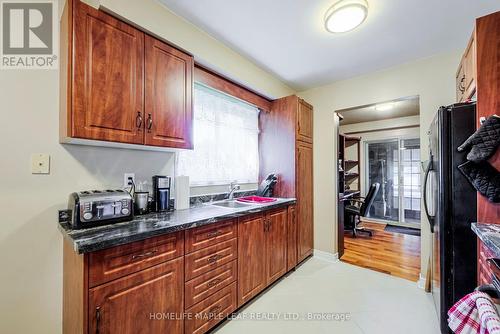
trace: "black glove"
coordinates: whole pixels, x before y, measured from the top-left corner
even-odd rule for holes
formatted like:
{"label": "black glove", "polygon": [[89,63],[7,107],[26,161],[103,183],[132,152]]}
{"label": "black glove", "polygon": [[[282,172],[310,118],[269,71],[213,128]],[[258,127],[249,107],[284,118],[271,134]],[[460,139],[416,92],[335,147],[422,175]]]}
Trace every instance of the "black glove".
{"label": "black glove", "polygon": [[475,133],[466,140],[462,145],[457,148],[461,152],[471,148],[471,149],[467,156],[468,160],[476,162],[487,160],[494,155],[500,143],[500,116],[494,115],[488,118]]}
{"label": "black glove", "polygon": [[465,176],[474,188],[491,202],[496,203],[500,203],[500,172],[499,172],[487,162],[476,163],[468,161],[463,164],[458,166],[459,169]]}

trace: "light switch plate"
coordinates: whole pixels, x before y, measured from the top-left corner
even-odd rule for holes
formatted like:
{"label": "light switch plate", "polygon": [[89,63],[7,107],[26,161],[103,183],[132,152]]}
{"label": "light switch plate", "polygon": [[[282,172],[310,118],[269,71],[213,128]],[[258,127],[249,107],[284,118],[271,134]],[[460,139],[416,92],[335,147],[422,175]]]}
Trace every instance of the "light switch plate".
{"label": "light switch plate", "polygon": [[36,153],[37,154],[32,154],[31,159],[31,170],[32,174],[49,174],[50,172],[50,155],[48,154]]}

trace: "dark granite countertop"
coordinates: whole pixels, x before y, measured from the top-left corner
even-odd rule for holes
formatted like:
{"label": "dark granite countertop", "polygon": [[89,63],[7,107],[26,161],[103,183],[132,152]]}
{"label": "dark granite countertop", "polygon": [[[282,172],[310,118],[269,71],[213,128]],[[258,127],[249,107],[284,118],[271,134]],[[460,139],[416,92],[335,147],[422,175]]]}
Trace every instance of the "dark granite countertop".
{"label": "dark granite countertop", "polygon": [[136,241],[143,240],[151,237],[196,227],[215,223],[226,219],[239,217],[272,209],[292,204],[297,201],[292,198],[288,199],[280,198],[275,202],[256,205],[250,205],[240,208],[230,208],[215,206],[208,203],[199,206],[184,210],[179,210],[166,213],[154,213],[141,216],[137,216],[131,221],[85,229],[76,230],[72,229],[69,223],[58,223],[58,227],[62,233],[73,245],[74,251],[81,254],[91,252]]}
{"label": "dark granite countertop", "polygon": [[500,225],[493,224],[489,224],[473,223],[471,225],[472,229],[481,240],[493,253],[496,258],[500,258]]}

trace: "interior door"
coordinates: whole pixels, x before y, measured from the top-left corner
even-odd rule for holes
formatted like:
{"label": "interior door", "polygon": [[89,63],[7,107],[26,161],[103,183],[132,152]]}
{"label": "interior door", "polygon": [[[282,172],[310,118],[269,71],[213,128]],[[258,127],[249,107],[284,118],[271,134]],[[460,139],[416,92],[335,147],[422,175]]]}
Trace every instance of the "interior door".
{"label": "interior door", "polygon": [[266,236],[264,218],[262,215],[241,219],[238,225],[238,306],[242,305],[256,295],[266,287]]}
{"label": "interior door", "polygon": [[149,145],[188,149],[193,147],[192,133],[193,111],[192,97],[193,91],[193,58],[186,54],[150,36],[145,36],[146,78],[145,109],[146,144]]}
{"label": "interior door", "polygon": [[268,214],[267,217],[268,222],[266,240],[266,251],[267,273],[267,285],[269,285],[284,274],[286,273],[287,269],[287,210],[274,211]]}
{"label": "interior door", "polygon": [[91,289],[89,293],[89,333],[111,334],[166,333],[179,334],[183,333],[183,319],[151,319],[151,315],[160,313],[164,315],[173,314],[181,314],[184,310],[184,262],[182,257],[177,259],[167,262]]}
{"label": "interior door", "polygon": [[140,144],[144,143],[143,120],[143,103],[144,83],[143,79],[144,61],[144,33],[118,20],[77,0],[75,4],[73,73],[72,90],[72,137]]}
{"label": "interior door", "polygon": [[313,164],[313,149],[311,144],[299,142],[297,144],[297,204],[298,244],[298,260],[299,262],[303,260],[307,257],[312,254],[313,248]]}

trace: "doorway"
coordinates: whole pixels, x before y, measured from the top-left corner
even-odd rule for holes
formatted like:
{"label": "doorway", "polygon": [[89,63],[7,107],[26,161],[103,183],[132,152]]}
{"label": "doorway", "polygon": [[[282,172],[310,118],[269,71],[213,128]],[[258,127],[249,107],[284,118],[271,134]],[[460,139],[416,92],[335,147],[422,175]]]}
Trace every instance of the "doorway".
{"label": "doorway", "polygon": [[412,96],[389,101],[355,107],[336,111],[339,118],[336,176],[338,174],[338,250],[341,261],[414,281],[418,281],[420,270],[420,235],[421,177],[419,96]]}

